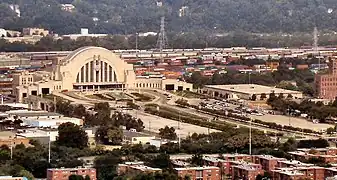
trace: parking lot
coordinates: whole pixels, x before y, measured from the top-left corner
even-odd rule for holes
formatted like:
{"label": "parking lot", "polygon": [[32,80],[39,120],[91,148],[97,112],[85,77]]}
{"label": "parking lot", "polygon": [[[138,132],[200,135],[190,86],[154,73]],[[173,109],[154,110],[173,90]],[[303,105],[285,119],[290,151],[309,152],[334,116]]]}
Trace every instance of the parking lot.
{"label": "parking lot", "polygon": [[276,115],[268,114],[268,111],[261,109],[258,107],[252,107],[248,108],[248,107],[244,105],[240,107],[240,105],[227,102],[226,103],[212,99],[205,101],[207,100],[196,100],[192,99],[194,100],[188,102],[195,104],[193,105],[206,104],[204,107],[215,110],[227,110],[233,112],[238,115],[247,116],[252,117],[250,118],[256,119],[267,122],[271,122],[282,125],[287,126],[289,125],[295,127],[307,129],[311,129],[316,131],[320,131],[325,130],[330,127],[334,126],[330,124],[314,123],[310,120],[304,118],[296,117],[291,117],[283,115]]}

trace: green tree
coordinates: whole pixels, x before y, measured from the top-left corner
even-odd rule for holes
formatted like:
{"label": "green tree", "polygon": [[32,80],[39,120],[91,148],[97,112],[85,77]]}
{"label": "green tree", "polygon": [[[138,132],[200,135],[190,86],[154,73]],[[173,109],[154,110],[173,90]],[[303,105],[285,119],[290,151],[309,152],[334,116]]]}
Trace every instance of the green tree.
{"label": "green tree", "polygon": [[292,99],[293,97],[293,95],[292,94],[288,94],[287,97],[287,99]]}
{"label": "green tree", "polygon": [[252,101],[256,101],[257,97],[256,94],[253,94],[251,98]]}
{"label": "green tree", "polygon": [[116,168],[119,163],[121,163],[121,156],[120,152],[114,152],[101,156],[97,157],[94,162],[94,167],[96,168],[97,172],[97,179],[103,179],[108,180],[112,179],[117,175]]}
{"label": "green tree", "polygon": [[197,166],[203,166],[203,155],[199,153],[197,153],[193,155],[191,159],[191,164],[193,164]]}
{"label": "green tree", "polygon": [[84,180],[83,176],[79,175],[75,175],[73,174],[69,176],[68,179],[71,180]]}
{"label": "green tree", "polygon": [[81,118],[85,116],[86,115],[86,111],[85,107],[81,104],[80,104],[74,107],[74,116],[78,118]]}
{"label": "green tree", "polygon": [[331,134],[330,135],[334,133],[335,132],[336,132],[334,128],[330,127],[328,128],[327,129],[327,134]]}
{"label": "green tree", "polygon": [[159,130],[159,134],[161,138],[166,139],[173,140],[177,139],[177,134],[175,132],[175,128],[166,126],[164,128],[160,128]]}
{"label": "green tree", "polygon": [[69,147],[78,148],[82,149],[88,146],[88,136],[86,132],[79,126],[75,124],[69,122],[61,124],[58,128],[58,137],[56,143],[61,146],[65,146]]}
{"label": "green tree", "polygon": [[85,180],[90,180],[90,179],[89,175],[86,175],[84,179]]}
{"label": "green tree", "polygon": [[151,162],[151,166],[158,168],[165,169],[169,168],[171,164],[170,157],[169,155],[162,153],[156,156],[155,157]]}
{"label": "green tree", "polygon": [[111,126],[111,127],[102,126],[98,128],[95,135],[97,143],[98,142],[107,145],[119,145],[122,143],[123,137],[123,133],[121,129],[116,127]]}
{"label": "green tree", "polygon": [[19,172],[17,176],[20,177],[25,177],[29,180],[31,180],[35,179],[32,173],[26,170],[23,170],[19,171]]}
{"label": "green tree", "polygon": [[266,95],[265,93],[262,93],[260,97],[261,100],[263,100],[268,97]]}

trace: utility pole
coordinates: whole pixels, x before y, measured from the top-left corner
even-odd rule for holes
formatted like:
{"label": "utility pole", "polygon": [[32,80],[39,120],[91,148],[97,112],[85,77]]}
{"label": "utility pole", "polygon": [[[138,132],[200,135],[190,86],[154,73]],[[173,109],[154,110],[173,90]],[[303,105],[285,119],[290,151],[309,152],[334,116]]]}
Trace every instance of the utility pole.
{"label": "utility pole", "polygon": [[51,158],[51,144],[50,131],[48,133],[49,137],[48,146],[48,161],[50,164]]}
{"label": "utility pole", "polygon": [[10,149],[10,157],[12,161],[13,155],[13,144],[14,138],[12,138]]}
{"label": "utility pole", "polygon": [[179,150],[181,146],[181,136],[180,131],[181,133],[180,126],[180,120],[181,122],[180,113],[180,109],[178,112],[179,121],[178,119],[178,140]]}
{"label": "utility pole", "polygon": [[252,120],[250,117],[249,135],[249,155],[252,155]]}

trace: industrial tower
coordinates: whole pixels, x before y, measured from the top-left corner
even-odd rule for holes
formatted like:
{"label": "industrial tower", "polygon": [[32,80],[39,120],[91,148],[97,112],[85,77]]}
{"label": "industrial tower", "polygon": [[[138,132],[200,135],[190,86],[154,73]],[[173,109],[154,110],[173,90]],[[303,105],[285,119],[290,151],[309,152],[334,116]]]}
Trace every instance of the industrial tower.
{"label": "industrial tower", "polygon": [[161,16],[160,32],[158,33],[157,48],[158,50],[159,48],[160,54],[160,60],[163,61],[163,57],[162,55],[163,49],[167,48],[168,41],[167,40],[165,29],[165,17],[163,16],[162,18]]}

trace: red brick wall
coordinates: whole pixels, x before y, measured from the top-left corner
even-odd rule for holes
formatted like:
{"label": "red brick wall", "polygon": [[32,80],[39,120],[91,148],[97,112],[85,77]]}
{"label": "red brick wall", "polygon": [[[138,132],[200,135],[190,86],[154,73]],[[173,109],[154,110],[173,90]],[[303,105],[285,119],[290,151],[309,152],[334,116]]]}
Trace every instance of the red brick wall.
{"label": "red brick wall", "polygon": [[73,174],[78,175],[82,175],[84,178],[87,174],[89,176],[91,180],[95,180],[97,179],[96,174],[96,170],[92,168],[93,169],[80,169],[73,171],[74,170],[64,169],[51,169],[47,170],[47,180],[68,180],[69,176]]}

